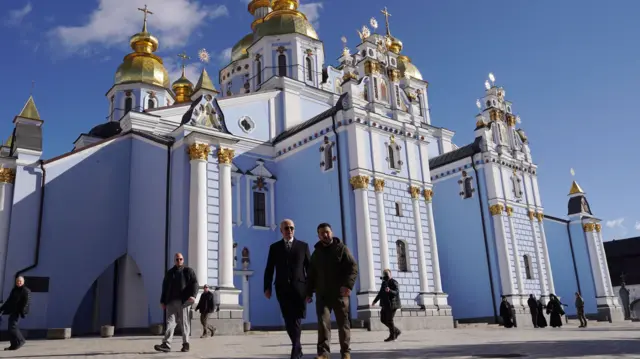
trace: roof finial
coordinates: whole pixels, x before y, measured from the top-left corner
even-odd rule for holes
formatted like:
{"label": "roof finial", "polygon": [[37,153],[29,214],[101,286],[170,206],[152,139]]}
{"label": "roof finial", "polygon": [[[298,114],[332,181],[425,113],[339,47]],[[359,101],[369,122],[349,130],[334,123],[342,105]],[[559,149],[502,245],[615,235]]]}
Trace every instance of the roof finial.
{"label": "roof finial", "polygon": [[183,52],[177,55],[180,59],[181,57],[182,65],[182,76],[185,76],[186,60],[190,59],[190,58],[183,50]]}
{"label": "roof finial", "polygon": [[144,14],[143,26],[142,31],[143,33],[147,32],[147,15],[149,14],[153,14],[153,12],[149,11],[147,6],[145,3],[144,8],[138,8],[138,10],[143,12]]}
{"label": "roof finial", "polygon": [[[571,186],[569,195],[581,194],[585,194],[584,193],[582,189],[574,179]],[[573,168],[571,168],[570,171],[572,177],[575,177],[575,172]]]}
{"label": "roof finial", "polygon": [[386,29],[388,37],[389,36],[391,36],[389,22],[389,17],[392,15],[387,11],[387,7],[385,7],[381,12],[385,17]]}
{"label": "roof finial", "polygon": [[35,85],[35,81],[33,79],[32,81],[32,85],[30,91],[30,96],[34,95],[33,94],[34,89]]}

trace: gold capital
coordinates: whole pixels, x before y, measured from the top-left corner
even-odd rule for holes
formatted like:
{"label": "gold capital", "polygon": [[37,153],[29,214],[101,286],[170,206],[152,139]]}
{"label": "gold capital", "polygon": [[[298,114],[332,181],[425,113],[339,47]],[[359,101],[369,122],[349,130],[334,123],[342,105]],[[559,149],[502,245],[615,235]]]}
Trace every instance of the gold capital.
{"label": "gold capital", "polygon": [[515,116],[511,114],[507,114],[507,125],[511,127],[514,127],[516,123],[516,118]]}
{"label": "gold capital", "polygon": [[506,206],[506,209],[505,209],[508,216],[512,216],[513,212],[513,207],[509,206]]}
{"label": "gold capital", "polygon": [[376,192],[383,192],[384,190],[385,181],[382,179],[374,179],[374,188]]}
{"label": "gold capital", "polygon": [[583,226],[584,231],[587,232],[593,232],[595,229],[595,224],[593,223],[585,223]]}
{"label": "gold capital", "polygon": [[504,210],[504,206],[501,204],[496,204],[489,207],[491,215],[495,216],[496,215],[500,215]]}
{"label": "gold capital", "polygon": [[433,190],[429,189],[425,189],[423,192],[423,195],[425,199],[427,202],[431,202],[432,200],[433,194]]}
{"label": "gold capital", "polygon": [[353,189],[353,190],[362,189],[367,189],[368,186],[370,182],[370,178],[368,176],[360,175],[359,176],[355,176],[350,179],[350,184],[352,185]]}
{"label": "gold capital", "polygon": [[544,215],[542,212],[538,212],[537,214],[536,212],[536,217],[539,222],[542,222]]}
{"label": "gold capital", "polygon": [[416,199],[419,197],[420,193],[421,192],[419,187],[415,186],[410,186],[409,188],[409,192],[411,195],[412,199]]}
{"label": "gold capital", "polygon": [[533,221],[536,216],[535,212],[530,210],[528,212],[528,216],[531,221]]}
{"label": "gold capital", "polygon": [[601,232],[601,224],[595,224],[595,231],[597,232]]}
{"label": "gold capital", "polygon": [[231,164],[234,156],[235,152],[233,149],[225,148],[219,148],[217,153],[218,159],[218,163],[221,164]]}
{"label": "gold capital", "polygon": [[210,146],[207,144],[200,143],[196,143],[190,146],[189,145],[188,151],[190,159],[191,160],[207,160],[208,156],[210,152]]}
{"label": "gold capital", "polygon": [[9,168],[0,168],[0,182],[13,184],[15,180],[15,169]]}

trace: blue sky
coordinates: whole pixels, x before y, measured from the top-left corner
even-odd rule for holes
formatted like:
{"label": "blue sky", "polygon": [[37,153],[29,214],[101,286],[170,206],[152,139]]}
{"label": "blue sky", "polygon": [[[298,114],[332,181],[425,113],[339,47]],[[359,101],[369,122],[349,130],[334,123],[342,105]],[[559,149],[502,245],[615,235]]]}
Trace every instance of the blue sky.
{"label": "blue sky", "polygon": [[[380,10],[388,6],[392,33],[404,42],[403,53],[409,56],[430,83],[429,96],[433,124],[456,131],[455,143],[462,146],[472,140],[476,112],[475,101],[483,92],[483,84],[489,72],[493,72],[522,120],[521,126],[529,136],[534,160],[539,166],[540,189],[546,214],[564,217],[571,180],[570,168],[575,168],[576,178],[587,194],[595,214],[605,221],[604,231],[605,239],[640,236],[640,210],[636,203],[640,196],[634,189],[640,175],[640,167],[634,154],[640,127],[635,106],[638,102],[640,78],[640,1],[548,0],[529,1],[411,0],[325,0],[313,2],[302,0],[303,9],[315,26],[325,45],[328,65],[334,65],[341,50],[340,36],[347,36],[350,47],[357,45],[357,30],[373,16],[384,24]],[[176,54],[184,50],[195,59],[199,49],[207,48],[214,60],[206,66],[212,75],[227,61],[230,47],[250,30],[251,17],[246,8],[247,0],[78,0],[58,1],[34,0],[13,0],[0,2],[0,41],[3,78],[10,86],[0,89],[0,136],[8,136],[12,128],[12,119],[21,110],[35,80],[34,97],[45,124],[44,159],[70,150],[79,134],[104,121],[108,113],[108,103],[104,95],[112,85],[115,70],[129,50],[128,37],[141,29],[142,13],[136,10],[146,3],[154,14],[149,17],[149,30],[160,39],[160,52],[174,81],[179,68]],[[193,81],[202,64],[192,61],[188,73]]]}

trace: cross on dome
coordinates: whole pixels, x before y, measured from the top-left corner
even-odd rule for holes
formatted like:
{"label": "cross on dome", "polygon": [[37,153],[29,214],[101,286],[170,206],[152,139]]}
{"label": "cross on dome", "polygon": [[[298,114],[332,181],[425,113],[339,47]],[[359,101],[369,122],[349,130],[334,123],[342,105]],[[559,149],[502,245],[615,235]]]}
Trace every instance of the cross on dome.
{"label": "cross on dome", "polygon": [[381,12],[385,17],[385,19],[387,35],[391,36],[389,22],[389,17],[392,15],[387,11],[387,7],[385,7]]}
{"label": "cross on dome", "polygon": [[138,8],[138,10],[143,12],[144,13],[143,26],[142,32],[147,32],[147,15],[152,14],[154,13],[147,9],[149,8],[147,7],[146,3],[143,8]]}

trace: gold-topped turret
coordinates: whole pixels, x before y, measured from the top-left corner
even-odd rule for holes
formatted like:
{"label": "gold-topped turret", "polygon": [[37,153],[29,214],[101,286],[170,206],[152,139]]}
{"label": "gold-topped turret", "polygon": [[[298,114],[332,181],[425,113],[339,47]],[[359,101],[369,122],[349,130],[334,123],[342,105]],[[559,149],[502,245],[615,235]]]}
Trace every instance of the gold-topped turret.
{"label": "gold-topped turret", "polygon": [[248,10],[253,17],[254,15],[254,20],[251,25],[252,31],[255,31],[257,26],[258,25],[264,22],[264,18],[271,10],[271,0],[251,0],[248,5]]}
{"label": "gold-topped turret", "polygon": [[387,10],[386,6],[381,12],[385,16],[386,32],[387,37],[388,41],[387,44],[387,48],[393,53],[398,54],[402,51],[403,47],[403,43],[398,39],[392,36],[390,31],[389,18],[391,15]]}
{"label": "gold-topped turret", "polygon": [[273,10],[265,16],[263,22],[257,25],[255,31],[255,40],[264,36],[289,34],[296,33],[304,35],[314,39],[318,40],[318,36],[315,30],[303,13],[298,10],[299,4],[299,0],[273,0],[271,6]]}
{"label": "gold-topped turret", "polygon": [[34,101],[33,96],[30,96],[24,106],[18,117],[28,119],[41,121],[38,110],[37,109]]}
{"label": "gold-topped turret", "polygon": [[584,194],[583,190],[581,188],[575,180],[572,183],[570,190],[569,195],[580,194]]}
{"label": "gold-topped turret", "polygon": [[172,88],[174,92],[175,96],[176,103],[181,103],[190,101],[190,98],[193,92],[193,85],[190,80],[186,79],[185,70],[186,68],[185,61],[190,58],[183,52],[183,53],[176,55],[182,59],[182,73],[180,78],[173,83]]}
{"label": "gold-topped turret", "polygon": [[147,16],[152,13],[145,4],[145,8],[137,8],[144,13],[144,17],[142,31],[134,35],[130,39],[130,46],[134,52],[129,54],[124,57],[123,62],[116,71],[115,80],[115,84],[132,83],[145,83],[166,88],[170,88],[170,83],[168,73],[163,64],[163,59],[152,53],[158,50],[159,41],[147,31]]}
{"label": "gold-topped turret", "polygon": [[200,90],[204,90],[213,92],[217,94],[219,92],[215,87],[207,71],[203,68],[202,72],[197,83],[195,88],[195,92],[199,91]]}

